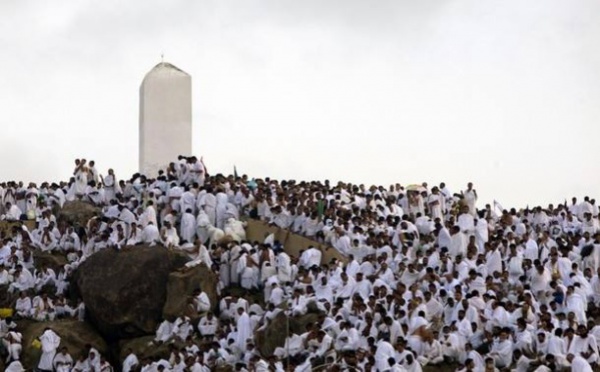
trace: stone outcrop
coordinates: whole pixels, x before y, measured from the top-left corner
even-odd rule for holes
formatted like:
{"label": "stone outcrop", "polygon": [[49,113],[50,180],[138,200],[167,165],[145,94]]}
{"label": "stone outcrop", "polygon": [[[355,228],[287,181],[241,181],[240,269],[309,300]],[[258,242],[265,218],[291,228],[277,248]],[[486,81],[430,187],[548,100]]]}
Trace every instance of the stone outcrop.
{"label": "stone outcrop", "polygon": [[69,225],[85,227],[87,223],[90,219],[101,215],[101,209],[93,204],[81,201],[74,201],[70,202],[66,202],[63,206],[64,207],[57,212],[57,223],[66,223]]}
{"label": "stone outcrop", "polygon": [[142,336],[154,333],[160,323],[167,298],[167,285],[170,273],[184,266],[188,259],[183,253],[169,250],[160,246],[137,246],[124,248],[118,251],[114,249],[105,249],[91,256],[81,264],[74,274],[73,280],[74,290],[83,298],[90,321],[108,341]]}
{"label": "stone outcrop", "polygon": [[289,317],[289,330],[288,327],[288,317],[282,312],[277,315],[267,327],[263,330],[255,332],[255,341],[259,351],[264,356],[274,355],[273,353],[277,347],[283,347],[287,336],[293,334],[301,334],[305,332],[308,324],[319,322],[320,314],[316,313],[308,313],[304,315],[295,317]]}
{"label": "stone outcrop", "polygon": [[167,298],[163,310],[163,317],[166,319],[172,319],[184,315],[188,297],[191,296],[194,290],[199,288],[209,296],[213,310],[218,306],[218,298],[216,288],[216,284],[218,281],[216,274],[204,264],[200,264],[190,269],[170,273],[168,277],[167,290]]}
{"label": "stone outcrop", "polygon": [[28,370],[32,370],[36,367],[41,355],[41,349],[34,346],[33,341],[43,334],[46,328],[50,328],[61,337],[61,342],[60,347],[67,346],[69,352],[75,360],[84,353],[86,344],[92,345],[103,355],[107,355],[108,348],[106,343],[93,327],[86,323],[75,320],[58,320],[60,321],[46,322],[20,321],[18,324],[18,331],[23,334],[23,348],[21,360],[24,366]]}

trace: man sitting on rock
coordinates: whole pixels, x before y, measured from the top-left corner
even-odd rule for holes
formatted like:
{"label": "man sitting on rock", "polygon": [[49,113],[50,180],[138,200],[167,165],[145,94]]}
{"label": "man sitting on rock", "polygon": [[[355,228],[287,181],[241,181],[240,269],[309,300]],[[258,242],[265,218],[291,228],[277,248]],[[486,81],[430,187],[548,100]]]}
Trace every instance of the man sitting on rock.
{"label": "man sitting on rock", "polygon": [[159,344],[160,346],[160,344],[168,342],[172,338],[173,334],[173,323],[166,319],[159,325],[159,326],[156,332],[155,340],[151,341],[149,345],[152,345],[152,343]]}
{"label": "man sitting on rock", "polygon": [[53,365],[56,371],[57,372],[70,372],[73,365],[73,359],[68,352],[68,348],[65,346],[63,346],[58,354],[54,358]]}
{"label": "man sitting on rock", "polygon": [[18,318],[30,318],[33,312],[33,308],[31,298],[26,295],[28,294],[24,291],[19,292],[19,297],[16,301],[15,308],[15,312]]}
{"label": "man sitting on rock", "polygon": [[205,316],[201,318],[198,324],[198,329],[201,336],[206,339],[212,340],[215,334],[218,327],[218,319],[214,317],[213,312],[208,312]]}

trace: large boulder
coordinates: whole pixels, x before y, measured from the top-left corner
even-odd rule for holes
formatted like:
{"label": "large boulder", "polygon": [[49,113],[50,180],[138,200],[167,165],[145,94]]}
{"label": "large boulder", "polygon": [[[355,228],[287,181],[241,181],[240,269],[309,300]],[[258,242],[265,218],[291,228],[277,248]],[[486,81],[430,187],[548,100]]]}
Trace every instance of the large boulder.
{"label": "large boulder", "polygon": [[284,347],[287,336],[293,334],[303,334],[306,330],[306,325],[316,323],[320,320],[320,314],[316,313],[308,313],[304,315],[293,317],[289,317],[289,323],[288,318],[284,312],[280,312],[271,322],[266,328],[260,331],[256,332],[254,336],[256,344],[262,356],[268,356],[273,355],[273,353],[277,347]]}
{"label": "large boulder", "polygon": [[66,223],[70,225],[80,226],[84,227],[90,219],[101,215],[101,209],[98,207],[90,203],[81,201],[74,201],[70,202],[66,202],[58,212],[57,217],[57,223]]}
{"label": "large boulder", "polygon": [[81,264],[74,274],[72,282],[75,292],[81,296],[86,306],[86,312],[90,320],[108,341],[142,336],[154,333],[161,320],[163,308],[167,297],[167,284],[170,273],[184,266],[188,259],[183,253],[169,250],[161,246],[137,246],[126,247],[119,251],[112,249],[105,249],[91,256]]}
{"label": "large boulder", "polygon": [[108,352],[108,348],[106,343],[98,333],[89,324],[75,320],[63,320],[51,322],[42,322],[22,321],[18,323],[18,331],[23,334],[23,350],[21,360],[25,369],[32,370],[36,367],[41,355],[41,349],[33,345],[33,341],[43,334],[43,333],[48,326],[61,337],[61,342],[60,347],[67,346],[70,354],[75,360],[84,353],[86,344],[90,344],[99,351],[102,355],[107,356]]}
{"label": "large boulder", "polygon": [[199,288],[209,296],[213,310],[218,306],[218,298],[216,285],[218,281],[216,274],[204,264],[200,264],[190,269],[183,271],[173,272],[169,274],[167,288],[167,298],[163,310],[163,317],[167,319],[174,318],[184,315],[188,297],[191,296],[194,290]]}

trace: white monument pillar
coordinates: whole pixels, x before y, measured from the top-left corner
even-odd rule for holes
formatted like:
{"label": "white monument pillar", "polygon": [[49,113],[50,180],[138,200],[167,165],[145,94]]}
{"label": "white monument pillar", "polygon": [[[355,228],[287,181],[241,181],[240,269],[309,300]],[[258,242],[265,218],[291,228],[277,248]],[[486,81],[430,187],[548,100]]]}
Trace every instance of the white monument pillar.
{"label": "white monument pillar", "polygon": [[191,76],[170,63],[161,62],[146,74],[140,88],[139,139],[139,169],[141,173],[151,177],[156,177],[159,169],[165,170],[169,163],[176,160],[178,155],[192,156],[192,125]]}

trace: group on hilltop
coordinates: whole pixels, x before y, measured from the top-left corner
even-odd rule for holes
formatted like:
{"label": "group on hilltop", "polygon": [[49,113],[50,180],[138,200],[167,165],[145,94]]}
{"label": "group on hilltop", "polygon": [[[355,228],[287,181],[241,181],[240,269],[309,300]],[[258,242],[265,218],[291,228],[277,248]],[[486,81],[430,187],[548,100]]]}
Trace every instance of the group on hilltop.
{"label": "group on hilltop", "polygon": [[[77,160],[70,182],[27,184],[12,182],[0,184],[1,216],[6,221],[36,221],[31,230],[24,225],[3,237],[0,253],[0,282],[14,298],[13,317],[0,320],[0,334],[10,371],[20,371],[21,337],[14,319],[45,321],[63,317],[85,318],[85,306],[81,300],[72,303],[64,297],[73,273],[85,260],[99,251],[143,244],[180,250],[190,257],[186,267],[203,264],[218,274],[218,304],[211,304],[207,294],[199,290],[189,294],[191,311],[172,319],[163,319],[146,351],[129,350],[122,364],[122,371],[209,371],[228,366],[239,371],[309,371],[313,369],[352,371],[420,371],[425,367],[453,363],[461,371],[561,371],[571,368],[583,372],[598,366],[600,329],[594,322],[600,300],[600,245],[598,207],[593,199],[521,210],[503,210],[498,204],[479,207],[477,192],[470,182],[461,192],[452,193],[444,183],[431,187],[426,184],[371,186],[315,181],[256,179],[234,175],[209,175],[202,159],[181,156],[156,175],[135,174],[130,179],[119,179],[112,169],[102,176],[93,161]],[[44,352],[37,368],[48,371],[112,371],[110,363],[91,345],[82,356],[60,349],[60,336],[48,328],[40,338]],[[261,241],[248,241],[244,227],[248,218],[313,239],[316,244],[296,256],[271,233]],[[318,316],[299,333],[288,332],[283,343],[267,356],[255,335],[268,329],[281,313],[298,320],[316,312]],[[101,213],[82,224],[57,220],[57,214],[67,203],[80,200],[100,207]],[[35,265],[35,251],[64,255],[67,263],[57,271]],[[170,344],[169,357],[152,359],[148,350]],[[324,262],[322,244],[336,250],[343,259]]]}

